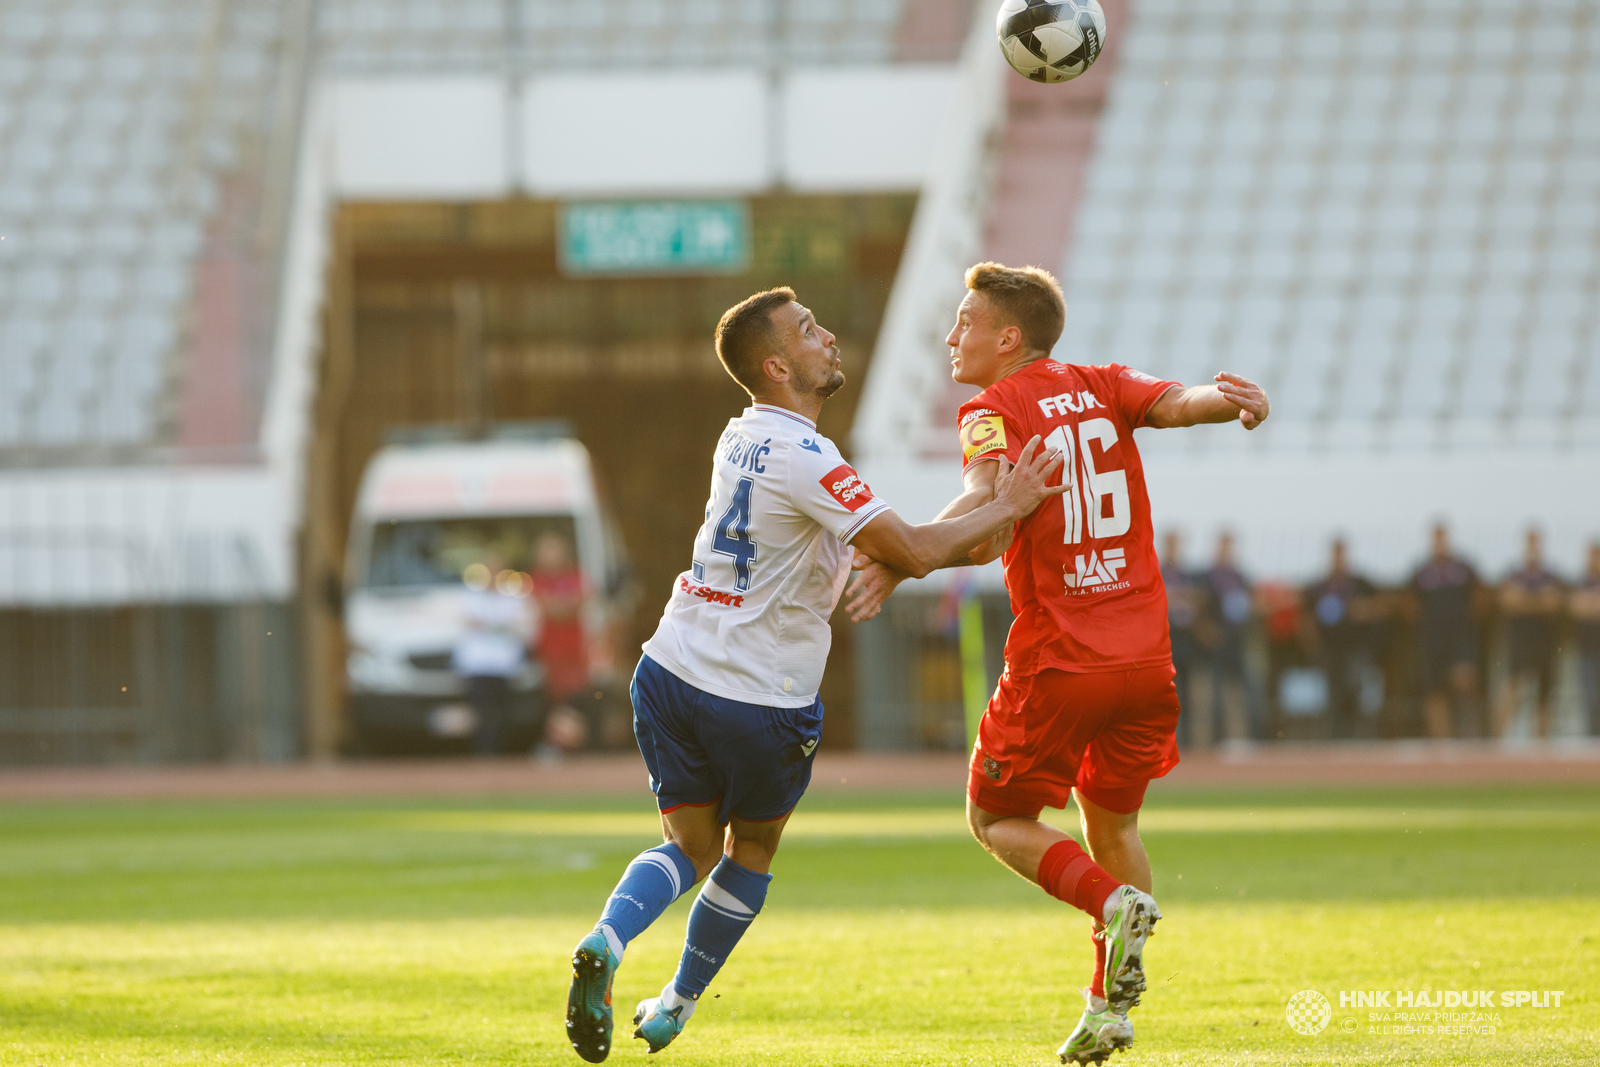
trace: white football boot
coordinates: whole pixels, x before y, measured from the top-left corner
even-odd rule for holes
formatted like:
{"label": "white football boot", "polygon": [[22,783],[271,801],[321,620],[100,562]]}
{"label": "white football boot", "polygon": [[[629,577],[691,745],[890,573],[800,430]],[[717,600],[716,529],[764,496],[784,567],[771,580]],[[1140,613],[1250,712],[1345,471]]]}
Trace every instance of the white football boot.
{"label": "white football boot", "polygon": [[1145,944],[1161,914],[1153,897],[1130,885],[1123,884],[1110,899],[1114,902],[1113,912],[1105,928],[1106,956],[1105,991],[1110,1010],[1125,1017],[1129,1009],[1140,1002],[1140,995],[1146,988],[1142,957]]}
{"label": "white football boot", "polygon": [[1063,1045],[1055,1051],[1062,1064],[1101,1064],[1116,1050],[1130,1047],[1134,1039],[1133,1027],[1127,1016],[1111,1011],[1108,1004],[1102,1011],[1095,1011],[1089,990],[1085,989],[1086,1008],[1075,1029]]}

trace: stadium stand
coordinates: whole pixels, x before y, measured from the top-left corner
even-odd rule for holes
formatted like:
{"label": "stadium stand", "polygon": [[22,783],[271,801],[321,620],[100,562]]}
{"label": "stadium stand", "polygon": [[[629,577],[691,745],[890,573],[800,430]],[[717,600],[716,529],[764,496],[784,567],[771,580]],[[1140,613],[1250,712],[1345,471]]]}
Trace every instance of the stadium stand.
{"label": "stadium stand", "polygon": [[322,9],[326,72],[336,74],[385,74],[469,71],[679,67],[758,65],[777,59],[796,64],[882,63],[894,58],[904,5],[898,0],[801,0],[797,2],[751,2],[747,0],[661,0],[646,4],[617,0],[578,4],[544,0],[460,0],[447,6],[431,0],[330,0]]}
{"label": "stadium stand", "polygon": [[[247,443],[254,433],[249,392],[264,350],[252,334],[249,313],[263,306],[250,278],[269,278],[271,241],[262,179],[297,133],[278,100],[287,70],[280,56],[293,7],[255,0],[197,5],[163,0],[0,6],[0,234],[0,374],[9,384],[0,394],[0,459],[10,465],[36,460],[41,449],[96,456],[161,445],[229,446]],[[242,352],[257,365],[215,367]]]}
{"label": "stadium stand", "polygon": [[1166,0],[1136,4],[1063,280],[1071,294],[1069,344],[1160,375],[1198,381],[1224,365],[1258,376],[1274,397],[1280,421],[1248,443],[1257,448],[1281,447],[1294,436],[1338,447],[1571,442],[1600,414],[1594,311],[1600,275],[1600,88],[1593,61],[1600,50],[1600,21],[1592,4],[1539,0],[1507,8],[1418,2],[1397,5],[1307,4],[1244,0],[1203,9]]}
{"label": "stadium stand", "polygon": [[[0,4],[0,235],[0,374],[12,386],[0,394],[0,463],[37,462],[41,450],[86,460],[162,448],[248,450],[254,443],[266,379],[277,234],[288,189],[282,174],[298,138],[296,24],[310,5],[247,0],[191,4],[168,0],[81,0],[62,4]],[[749,3],[742,0],[680,0],[650,4],[405,0],[329,0],[316,10],[320,77],[680,66],[883,63],[922,44],[921,58],[948,57],[960,35],[927,45],[897,0]]]}

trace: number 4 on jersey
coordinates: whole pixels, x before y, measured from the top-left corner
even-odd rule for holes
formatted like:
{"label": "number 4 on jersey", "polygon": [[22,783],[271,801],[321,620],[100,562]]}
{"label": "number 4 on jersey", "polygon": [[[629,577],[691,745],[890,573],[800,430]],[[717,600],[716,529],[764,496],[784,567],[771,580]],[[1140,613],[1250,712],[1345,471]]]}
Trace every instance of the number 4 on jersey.
{"label": "number 4 on jersey", "polygon": [[715,553],[732,557],[737,589],[744,592],[749,589],[751,573],[750,564],[757,559],[757,545],[749,536],[753,479],[741,478],[736,486],[730,506],[718,521],[714,533],[712,548]]}

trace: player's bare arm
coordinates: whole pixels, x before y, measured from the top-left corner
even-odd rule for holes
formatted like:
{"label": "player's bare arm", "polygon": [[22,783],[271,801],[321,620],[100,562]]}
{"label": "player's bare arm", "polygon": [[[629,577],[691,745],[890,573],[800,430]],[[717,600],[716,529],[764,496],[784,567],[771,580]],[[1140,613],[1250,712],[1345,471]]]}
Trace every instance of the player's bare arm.
{"label": "player's bare arm", "polygon": [[913,526],[889,510],[873,520],[851,541],[854,549],[902,574],[920,578],[934,570],[964,561],[972,550],[1033,512],[1045,498],[1062,494],[1066,487],[1046,484],[1058,473],[1063,459],[1058,451],[1047,449],[1036,435],[1021,451],[1016,466],[1008,469],[1004,462],[996,465],[994,499],[960,516]]}
{"label": "player's bare arm", "polygon": [[[911,576],[895,570],[858,549],[852,565],[858,573],[850,588],[846,609],[852,622],[862,622],[877,616],[883,604],[899,584]],[[1000,463],[985,460],[969,465],[963,476],[967,488],[935,517],[936,522],[961,517],[991,502],[995,497]],[[949,566],[984,565],[1001,556],[1010,547],[1015,527],[1007,526],[988,540],[981,543],[964,557],[952,562]]]}
{"label": "player's bare arm", "polygon": [[1265,421],[1270,411],[1270,403],[1264,390],[1257,384],[1241,376],[1223,372],[1214,377],[1218,384],[1169,389],[1150,409],[1145,418],[1145,424],[1158,428],[1173,428],[1238,420],[1248,430],[1253,430]]}
{"label": "player's bare arm", "polygon": [[[990,462],[987,457],[970,465],[963,473],[964,491],[935,517],[935,521],[959,517],[987,504],[996,497],[1001,477],[1000,462]],[[1011,544],[1014,527],[1006,527],[989,540],[976,547],[963,559],[951,565],[982,565],[1000,557]]]}

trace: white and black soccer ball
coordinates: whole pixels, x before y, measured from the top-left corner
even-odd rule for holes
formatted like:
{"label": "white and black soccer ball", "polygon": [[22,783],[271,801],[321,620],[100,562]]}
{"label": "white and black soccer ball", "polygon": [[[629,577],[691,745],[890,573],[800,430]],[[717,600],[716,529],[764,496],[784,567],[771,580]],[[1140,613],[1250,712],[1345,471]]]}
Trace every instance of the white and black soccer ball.
{"label": "white and black soccer ball", "polygon": [[1003,0],[998,13],[997,30],[1001,49],[1007,61],[1019,73],[1036,82],[1055,83],[1078,77],[1092,65],[1104,45],[1106,29],[1104,13],[1097,0]]}

